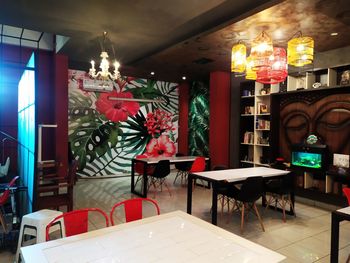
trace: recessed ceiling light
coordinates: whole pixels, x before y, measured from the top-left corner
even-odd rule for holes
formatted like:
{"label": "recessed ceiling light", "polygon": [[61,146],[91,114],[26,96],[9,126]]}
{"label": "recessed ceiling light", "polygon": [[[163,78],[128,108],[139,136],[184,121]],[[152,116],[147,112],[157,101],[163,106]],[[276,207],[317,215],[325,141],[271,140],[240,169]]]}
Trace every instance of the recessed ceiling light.
{"label": "recessed ceiling light", "polygon": [[186,80],[186,76],[184,76],[183,75],[182,80]]}
{"label": "recessed ceiling light", "polygon": [[149,74],[154,75],[155,75],[155,71],[154,73],[153,71]]}
{"label": "recessed ceiling light", "polygon": [[337,36],[339,34],[337,32],[333,32],[329,35],[333,36]]}

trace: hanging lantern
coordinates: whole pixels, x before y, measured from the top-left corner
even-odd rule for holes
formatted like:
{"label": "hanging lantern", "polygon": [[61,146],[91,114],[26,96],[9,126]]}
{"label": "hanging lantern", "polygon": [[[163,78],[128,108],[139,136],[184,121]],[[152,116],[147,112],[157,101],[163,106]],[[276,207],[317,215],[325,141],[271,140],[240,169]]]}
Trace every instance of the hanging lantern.
{"label": "hanging lantern", "polygon": [[301,67],[305,65],[313,63],[314,51],[314,40],[310,37],[297,37],[299,38],[294,38],[289,41],[288,44],[288,64],[298,67]]}
{"label": "hanging lantern", "polygon": [[254,65],[254,61],[253,61],[251,56],[249,56],[246,61],[246,74],[245,78],[251,80],[256,80],[257,76],[256,70],[255,72],[253,69]]}
{"label": "hanging lantern", "polygon": [[252,41],[251,48],[251,52],[250,57],[251,55],[253,62],[254,60],[254,65],[253,70],[257,71],[259,68],[268,66],[267,64],[270,56],[273,54],[273,47],[271,38],[263,31],[257,38]]}
{"label": "hanging lantern", "polygon": [[246,68],[246,46],[242,44],[237,44],[232,47],[231,60],[231,72],[240,73],[244,73],[244,72]]}
{"label": "hanging lantern", "polygon": [[285,49],[281,48],[273,48],[274,51],[272,56],[270,56],[269,61],[269,65],[268,67],[260,68],[257,72],[257,76],[256,81],[265,84],[274,84],[279,83],[285,81],[286,78],[288,74],[287,59],[286,53]]}

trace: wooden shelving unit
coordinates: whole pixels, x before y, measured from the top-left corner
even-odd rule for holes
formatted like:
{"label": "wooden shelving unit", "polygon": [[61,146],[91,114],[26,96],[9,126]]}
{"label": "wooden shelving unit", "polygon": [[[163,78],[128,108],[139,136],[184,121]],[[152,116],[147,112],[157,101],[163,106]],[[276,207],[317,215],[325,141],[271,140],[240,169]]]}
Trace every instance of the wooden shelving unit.
{"label": "wooden shelving unit", "polygon": [[[242,83],[241,84],[241,106],[240,133],[241,137],[240,156],[240,167],[266,166],[270,166],[270,146],[269,142],[270,132],[270,94],[279,91],[279,85],[265,85],[252,81],[247,81]],[[252,94],[247,97],[246,94]],[[254,118],[246,118],[249,116]]]}

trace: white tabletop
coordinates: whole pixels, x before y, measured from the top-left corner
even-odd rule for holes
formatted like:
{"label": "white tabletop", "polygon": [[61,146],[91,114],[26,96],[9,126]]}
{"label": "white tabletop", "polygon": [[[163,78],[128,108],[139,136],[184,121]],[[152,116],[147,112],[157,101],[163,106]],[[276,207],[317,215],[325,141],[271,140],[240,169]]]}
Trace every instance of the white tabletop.
{"label": "white tabletop", "polygon": [[350,215],[350,206],[336,210],[338,212]]}
{"label": "white tabletop", "polygon": [[249,262],[270,263],[282,261],[286,257],[275,252],[229,232],[181,211],[177,211],[128,223],[93,231],[79,235],[21,248],[22,257],[25,263],[64,263],[82,263],[87,262],[91,263],[134,262],[196,262],[201,263],[210,262]]}
{"label": "white tabletop", "polygon": [[282,170],[264,167],[254,167],[250,168],[244,168],[232,169],[222,170],[210,171],[194,173],[196,175],[216,181],[220,181],[224,180],[229,182],[233,182],[245,180],[246,178],[255,176],[270,177],[279,176],[284,175],[289,173],[289,171]]}
{"label": "white tabletop", "polygon": [[[160,156],[160,157],[142,158],[137,159],[137,161],[146,162],[149,164],[152,164],[157,163],[161,160],[168,160],[172,163],[181,162],[187,162],[194,161],[198,156],[176,156],[168,157]],[[209,160],[209,158],[205,156],[205,160]]]}

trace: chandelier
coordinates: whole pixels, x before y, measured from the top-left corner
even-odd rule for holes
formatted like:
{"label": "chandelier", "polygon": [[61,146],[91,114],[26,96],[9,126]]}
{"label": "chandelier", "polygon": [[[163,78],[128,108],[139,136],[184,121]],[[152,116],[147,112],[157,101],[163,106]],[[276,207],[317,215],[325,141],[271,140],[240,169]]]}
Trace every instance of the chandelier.
{"label": "chandelier", "polygon": [[288,43],[288,59],[285,49],[273,46],[271,38],[263,31],[259,36],[252,41],[251,46],[251,50],[249,55],[247,58],[246,46],[240,42],[232,47],[231,64],[231,72],[235,73],[235,75],[240,76],[245,73],[245,78],[251,80],[255,80],[258,82],[266,84],[275,84],[285,81],[288,75],[288,64],[298,67],[313,63],[314,43],[312,37],[302,37],[301,32],[299,37],[292,38]]}
{"label": "chandelier", "polygon": [[100,71],[96,72],[95,64],[95,60],[91,60],[91,67],[89,70],[89,74],[92,78],[101,80],[106,81],[110,79],[112,80],[116,80],[121,77],[119,70],[120,64],[116,59],[113,64],[114,66],[114,70],[112,74],[109,70],[110,64],[110,63],[108,59],[108,54],[106,50],[105,49],[105,44],[107,33],[108,32],[103,32],[103,36],[102,51],[100,55],[101,59],[100,66],[99,64]]}

